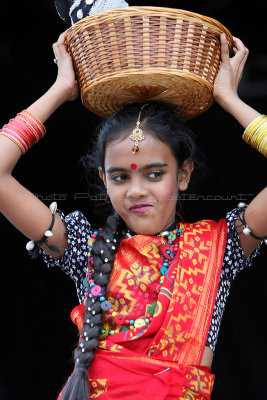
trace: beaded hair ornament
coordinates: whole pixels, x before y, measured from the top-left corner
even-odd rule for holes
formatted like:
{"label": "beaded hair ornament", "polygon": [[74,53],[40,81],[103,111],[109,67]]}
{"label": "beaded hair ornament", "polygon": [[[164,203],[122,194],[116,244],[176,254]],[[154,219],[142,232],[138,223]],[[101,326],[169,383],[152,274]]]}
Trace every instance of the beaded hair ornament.
{"label": "beaded hair ornament", "polygon": [[134,141],[134,145],[132,149],[132,153],[135,154],[138,150],[139,152],[139,142],[145,139],[145,137],[143,131],[140,127],[141,114],[144,107],[148,105],[149,104],[144,104],[141,108],[140,112],[139,112],[136,124],[136,126],[133,130],[130,136],[130,139]]}

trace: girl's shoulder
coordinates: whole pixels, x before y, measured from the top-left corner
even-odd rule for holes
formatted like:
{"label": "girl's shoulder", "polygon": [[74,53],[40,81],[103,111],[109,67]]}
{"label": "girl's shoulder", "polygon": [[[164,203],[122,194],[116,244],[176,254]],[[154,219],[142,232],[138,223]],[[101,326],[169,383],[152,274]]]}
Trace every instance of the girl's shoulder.
{"label": "girl's shoulder", "polygon": [[88,241],[91,237],[94,230],[92,228],[90,223],[85,215],[80,211],[76,210],[66,215],[61,210],[57,210],[57,213],[60,217],[64,224],[66,228],[65,233],[67,236],[67,245],[65,250],[65,254],[60,258],[56,260],[51,256],[45,252],[45,250],[40,248],[40,253],[46,263],[48,267],[58,266],[66,272],[74,265],[81,264],[84,268],[86,256],[88,252]]}
{"label": "girl's shoulder", "polygon": [[74,211],[66,215],[60,210],[57,210],[57,212],[60,216],[62,220],[65,224],[67,228],[71,230],[73,229],[77,230],[82,227],[88,229],[92,230],[91,225],[87,218],[81,211],[77,210]]}
{"label": "girl's shoulder", "polygon": [[234,222],[239,218],[240,208],[237,207],[227,212],[225,216],[218,221],[212,219],[204,218],[204,219],[193,222],[180,222],[179,221],[178,226],[180,230],[187,230],[201,228],[205,229],[205,227],[218,228],[220,224],[221,226],[226,225],[228,229],[232,231],[234,228]]}

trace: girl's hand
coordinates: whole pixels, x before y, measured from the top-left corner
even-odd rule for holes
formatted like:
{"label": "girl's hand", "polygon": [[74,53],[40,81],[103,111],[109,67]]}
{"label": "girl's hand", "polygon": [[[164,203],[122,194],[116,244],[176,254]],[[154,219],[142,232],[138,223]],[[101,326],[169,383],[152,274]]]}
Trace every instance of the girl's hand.
{"label": "girl's hand", "polygon": [[72,61],[71,57],[67,51],[65,43],[66,32],[63,32],[59,37],[57,42],[53,44],[53,50],[56,61],[57,59],[58,73],[57,78],[54,86],[59,88],[59,90],[64,92],[66,96],[65,99],[67,101],[75,100],[77,97],[79,92],[74,70]]}
{"label": "girl's hand", "polygon": [[234,57],[230,58],[227,40],[225,34],[221,34],[221,58],[222,60],[220,66],[219,71],[214,83],[214,97],[218,104],[227,111],[231,111],[228,106],[231,102],[239,97],[237,91],[239,83],[241,79],[245,63],[247,59],[249,51],[244,45],[240,39],[234,37],[235,45],[233,49],[234,53]]}

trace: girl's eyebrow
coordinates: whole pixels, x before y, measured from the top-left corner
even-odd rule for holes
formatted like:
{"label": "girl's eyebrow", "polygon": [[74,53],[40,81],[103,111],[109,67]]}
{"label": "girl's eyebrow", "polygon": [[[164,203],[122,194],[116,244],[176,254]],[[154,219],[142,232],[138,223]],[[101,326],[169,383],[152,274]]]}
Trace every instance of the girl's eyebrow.
{"label": "girl's eyebrow", "polygon": [[[153,168],[156,168],[165,167],[169,165],[165,163],[161,163],[157,162],[159,163],[154,163],[148,164],[144,166],[139,169],[141,171]],[[108,174],[110,174],[114,172],[131,172],[131,171],[130,167],[129,169],[122,167],[111,167],[105,172]]]}

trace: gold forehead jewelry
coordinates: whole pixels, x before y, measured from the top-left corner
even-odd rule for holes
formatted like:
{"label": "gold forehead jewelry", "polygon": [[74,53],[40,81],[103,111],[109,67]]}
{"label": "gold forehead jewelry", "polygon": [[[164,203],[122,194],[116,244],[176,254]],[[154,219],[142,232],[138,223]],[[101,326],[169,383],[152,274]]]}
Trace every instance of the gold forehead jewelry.
{"label": "gold forehead jewelry", "polygon": [[135,154],[139,149],[139,142],[145,139],[145,137],[142,129],[139,127],[140,125],[141,114],[144,107],[149,104],[144,104],[141,108],[141,110],[140,110],[136,124],[136,126],[133,130],[131,136],[130,134],[130,139],[134,141],[135,142],[133,147],[132,149],[132,153]]}

